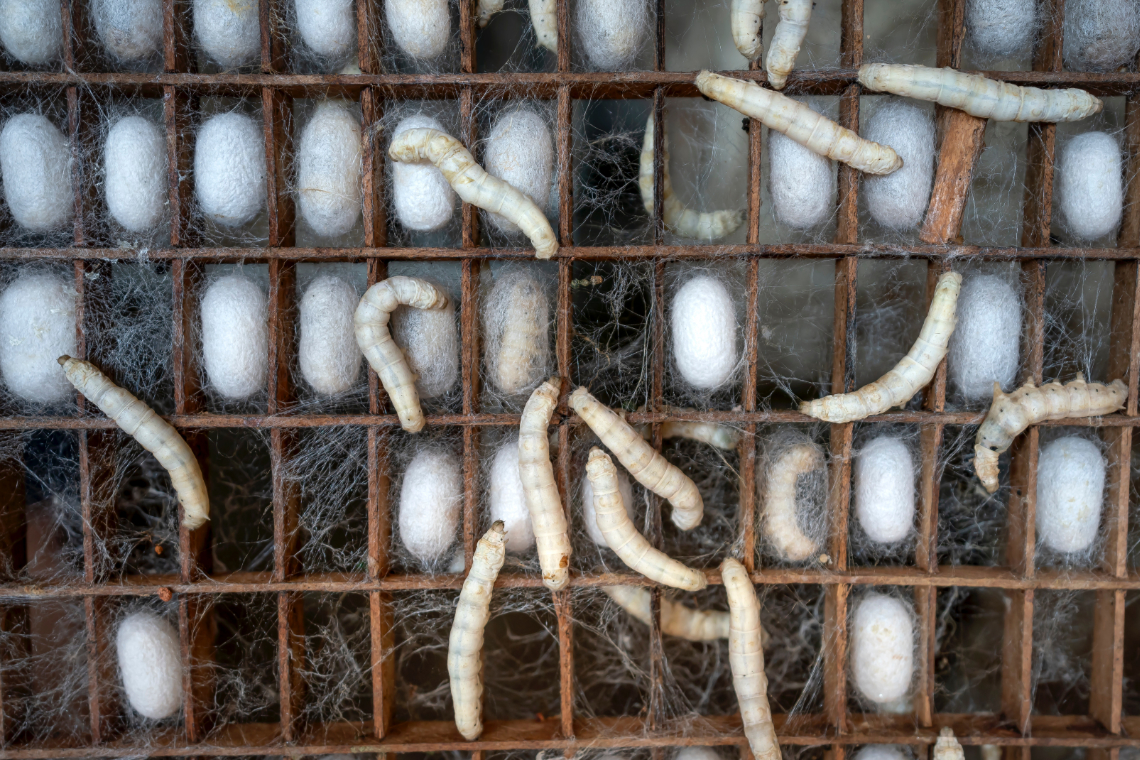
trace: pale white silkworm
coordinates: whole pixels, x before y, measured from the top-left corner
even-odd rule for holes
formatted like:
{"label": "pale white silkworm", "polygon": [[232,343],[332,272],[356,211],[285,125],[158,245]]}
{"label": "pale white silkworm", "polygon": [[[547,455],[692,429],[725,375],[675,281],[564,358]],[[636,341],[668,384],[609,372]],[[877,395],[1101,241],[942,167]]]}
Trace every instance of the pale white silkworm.
{"label": "pale white silkworm", "polygon": [[726,77],[707,71],[701,71],[696,78],[696,85],[702,94],[737,110],[745,115],[759,120],[771,129],[781,133],[819,155],[845,163],[861,171],[872,174],[888,174],[902,167],[902,161],[892,148],[862,138],[856,133],[828,119],[804,104],[775,91],[763,88],[756,84]]}
{"label": "pale white silkworm", "polygon": [[176,429],[156,414],[153,409],[126,390],[116,385],[91,363],[64,355],[58,359],[68,380],[87,400],[94,404],[121,429],[136,440],[143,448],[150,452],[168,473],[183,509],[183,524],[190,530],[199,528],[209,520],[209,500],[207,490],[198,461],[189,446]]}
{"label": "pale white silkworm", "polygon": [[793,70],[795,61],[807,33],[813,5],[812,0],[778,0],[779,21],[774,33],[766,59],[768,83],[778,91],[785,86],[788,74]]}
{"label": "pale white silkworm", "polygon": [[483,730],[482,711],[483,679],[482,674],[482,651],[484,640],[484,629],[490,617],[490,605],[494,584],[505,560],[505,531],[502,521],[496,521],[479,541],[475,549],[471,569],[462,586],[449,639],[447,663],[456,726],[465,739],[471,741],[479,737]]}
{"label": "pale white silkworm", "polygon": [[[663,220],[665,225],[682,237],[703,240],[715,240],[732,233],[739,227],[743,220],[742,214],[736,210],[722,210],[710,212],[698,212],[686,207],[677,199],[670,182],[668,136],[666,131],[663,160]],[[640,157],[639,185],[642,201],[647,212],[651,217],[654,212],[654,146],[653,142],[654,124],[653,114],[651,112],[646,125]]]}
{"label": "pale white silkworm", "polygon": [[354,313],[354,329],[357,345],[379,377],[405,431],[414,433],[422,429],[425,423],[413,374],[402,351],[392,338],[388,325],[393,312],[401,305],[419,309],[441,309],[447,305],[447,295],[427,281],[413,277],[395,276],[375,284],[366,291]]}
{"label": "pale white silkworm", "polygon": [[519,472],[535,538],[544,586],[555,591],[563,589],[569,581],[569,563],[571,548],[567,522],[555,481],[549,450],[549,421],[559,398],[561,381],[558,377],[553,377],[537,387],[528,400],[521,415],[519,442]]}
{"label": "pale white silkworm", "polygon": [[1083,374],[1078,373],[1075,379],[1064,385],[1056,381],[1035,388],[1031,381],[1009,394],[1004,393],[995,381],[993,403],[976,436],[974,465],[981,482],[990,494],[998,488],[998,459],[1001,453],[1007,450],[1017,436],[1030,426],[1044,421],[1076,417],[1094,417],[1108,414],[1123,407],[1127,401],[1128,391],[1126,384],[1119,378],[1108,385],[1086,382]]}
{"label": "pale white silkworm", "polygon": [[492,213],[498,214],[519,227],[533,244],[538,259],[550,259],[558,249],[557,239],[544,214],[530,198],[509,184],[489,174],[477,164],[470,152],[455,138],[438,130],[427,128],[417,128],[403,131],[393,139],[388,150],[391,160],[410,163],[430,162],[438,168],[462,200]]}
{"label": "pale white silkworm", "polygon": [[765,14],[764,5],[764,0],[732,0],[730,11],[731,28],[734,42],[737,49],[749,61],[757,60],[761,57],[763,49],[762,30],[761,24]]}
{"label": "pale white silkworm", "polygon": [[655,450],[620,416],[596,400],[585,387],[579,387],[570,395],[569,404],[634,478],[652,492],[670,501],[672,505],[672,521],[680,530],[689,530],[699,525],[703,516],[703,501],[693,481]]}
{"label": "pale white silkworm", "polygon": [[558,46],[557,19],[556,0],[529,0],[528,4],[533,28],[539,45],[556,54]]}
{"label": "pale white silkworm", "polygon": [[871,91],[886,92],[931,102],[961,110],[975,117],[1002,121],[1057,122],[1078,121],[1101,111],[1103,105],[1100,100],[1084,90],[1074,88],[1049,90],[1019,86],[974,74],[966,74],[950,68],[934,68],[917,65],[873,63],[861,65],[858,77],[860,83]]}
{"label": "pale white silkworm", "polygon": [[493,15],[503,10],[504,4],[504,0],[478,0],[476,11],[476,23],[479,28],[485,28]]}
{"label": "pale white silkworm", "polygon": [[729,640],[729,660],[744,731],[755,760],[781,760],[781,752],[777,741],[767,696],[767,680],[765,672],[759,601],[747,572],[740,562],[732,558],[726,558],[720,568],[728,600],[730,621]]}
{"label": "pale white silkworm", "polygon": [[[964,760],[964,751],[954,734],[953,729],[949,727],[943,727],[933,749],[933,760]],[[983,757],[988,753],[984,752],[986,748],[985,744],[982,749]]]}
{"label": "pale white silkworm", "polygon": [[822,451],[816,444],[804,442],[788,447],[771,462],[766,475],[763,524],[765,534],[785,559],[796,562],[804,561],[819,552],[818,544],[803,532],[797,520],[796,501],[796,488],[799,477],[822,467],[824,463]]}
{"label": "pale white silkworm", "polygon": [[690,568],[655,548],[635,527],[629,517],[618,486],[617,471],[609,456],[595,446],[590,452],[586,470],[592,488],[596,523],[607,544],[629,568],[649,579],[668,586],[689,591],[704,590],[708,581],[700,571]]}
{"label": "pale white silkworm", "polygon": [[[701,442],[723,450],[735,450],[742,436],[740,431],[729,426],[713,422],[675,421],[668,421],[661,424],[661,434],[663,439],[682,438]],[[643,438],[649,440],[651,436],[652,426],[647,424],[639,426]]]}
{"label": "pale white silkworm", "polygon": [[[691,641],[712,641],[729,637],[729,616],[728,612],[697,610],[662,597],[661,602],[661,630],[663,634]],[[651,601],[649,588],[630,586],[605,586],[603,591],[627,613],[647,626],[651,624]]]}
{"label": "pale white silkworm", "polygon": [[836,394],[800,404],[800,412],[830,423],[844,423],[859,420],[904,405],[922,388],[930,382],[947,351],[949,339],[956,325],[956,306],[962,278],[959,273],[947,272],[939,276],[931,304],[917,340],[897,365],[877,380],[852,393]]}

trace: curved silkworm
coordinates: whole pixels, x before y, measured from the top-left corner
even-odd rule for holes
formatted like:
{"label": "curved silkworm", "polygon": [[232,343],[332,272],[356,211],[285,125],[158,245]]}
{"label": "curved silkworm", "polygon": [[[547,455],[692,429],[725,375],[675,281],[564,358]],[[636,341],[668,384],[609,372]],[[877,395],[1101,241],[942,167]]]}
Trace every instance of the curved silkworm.
{"label": "curved silkworm", "polygon": [[[943,727],[933,749],[933,760],[964,760],[964,751],[954,734],[953,729],[949,727]],[[982,754],[986,756],[985,745],[983,747]]]}
{"label": "curved silkworm", "polygon": [[744,567],[734,558],[726,558],[720,569],[728,600],[730,621],[729,638],[729,660],[745,735],[756,760],[781,760],[781,755],[775,732],[767,696],[767,679],[765,673],[759,603],[753,586]]}
{"label": "curved silkworm", "polygon": [[595,446],[590,452],[586,468],[589,481],[592,486],[596,523],[607,544],[629,568],[649,579],[665,585],[689,591],[700,591],[708,585],[704,574],[685,565],[652,546],[633,524],[628,515],[618,486],[617,471],[608,455]]}
{"label": "curved silkworm", "polygon": [[[696,610],[663,597],[660,602],[661,608],[661,630],[663,634],[691,641],[711,641],[729,637],[729,613],[721,611]],[[627,613],[647,626],[651,625],[651,602],[649,589],[635,586],[605,586],[603,591]]]}
{"label": "curved silkworm", "polygon": [[475,12],[475,20],[478,28],[485,28],[493,16],[503,10],[504,4],[504,0],[478,0]]}
{"label": "curved silkworm", "polygon": [[861,65],[858,77],[860,83],[871,91],[886,92],[931,102],[964,111],[972,116],[1002,121],[1055,122],[1077,121],[1100,112],[1103,106],[1100,100],[1084,90],[1074,88],[1050,90],[1019,86],[974,74],[967,74],[948,68],[934,68],[917,65],[873,63]]}
{"label": "curved silkworm", "polygon": [[785,86],[788,74],[793,70],[795,60],[800,50],[807,33],[813,5],[812,0],[779,0],[778,5],[779,20],[773,36],[766,60],[768,82],[774,89],[779,90]]}
{"label": "curved silkworm", "polygon": [[[742,436],[740,431],[730,426],[712,422],[676,421],[668,421],[660,424],[662,439],[682,438],[697,441],[724,450],[735,450]],[[645,424],[639,426],[643,438],[647,440],[651,438],[651,425]]]}
{"label": "curved silkworm", "polygon": [[[666,132],[663,159],[663,220],[665,225],[682,237],[704,240],[715,240],[730,234],[738,228],[743,220],[742,214],[735,210],[722,210],[710,212],[698,212],[686,207],[677,199],[671,184],[669,165],[668,136]],[[652,112],[647,121],[640,158],[639,177],[639,187],[645,210],[652,216],[654,212],[654,149],[653,144],[654,120]]]}
{"label": "curved silkworm", "polygon": [[995,382],[993,403],[976,436],[974,465],[979,478],[989,493],[995,492],[998,486],[998,459],[1000,454],[1008,449],[1014,438],[1030,426],[1044,421],[1076,417],[1093,417],[1108,414],[1123,407],[1127,400],[1128,388],[1120,378],[1107,385],[1086,382],[1083,374],[1078,373],[1075,379],[1065,385],[1055,381],[1035,388],[1031,381],[1009,394],[1003,393],[999,384]]}
{"label": "curved silkworm", "polygon": [[558,45],[557,18],[556,0],[529,0],[528,4],[533,28],[539,45],[556,54]]}
{"label": "curved silkworm", "polygon": [[472,741],[479,737],[483,730],[482,711],[483,679],[482,674],[482,651],[484,640],[484,629],[490,617],[490,605],[494,583],[505,560],[505,533],[503,521],[496,521],[478,542],[475,550],[471,569],[462,586],[449,639],[447,663],[456,726],[465,739]]}
{"label": "curved silkworm", "polygon": [[428,281],[412,277],[395,276],[375,284],[366,291],[354,314],[354,329],[357,345],[379,377],[406,432],[418,432],[425,424],[415,384],[415,377],[408,365],[404,354],[392,338],[388,326],[392,313],[401,305],[419,309],[441,309],[447,305],[447,296]]}
{"label": "curved silkworm", "polygon": [[830,395],[823,398],[801,403],[800,412],[830,423],[851,422],[904,405],[922,388],[930,382],[947,351],[949,339],[956,325],[956,306],[962,278],[959,273],[947,272],[939,277],[931,304],[918,338],[906,356],[893,368],[877,380],[852,393]]}
{"label": "curved silkworm", "polygon": [[91,363],[64,355],[57,359],[66,377],[77,390],[151,454],[168,473],[183,510],[183,525],[191,530],[199,528],[209,520],[209,500],[206,485],[198,462],[189,446],[174,427],[158,416],[156,412],[128,391],[118,386]]}
{"label": "curved silkworm", "polygon": [[520,228],[531,242],[539,259],[550,259],[558,249],[557,239],[545,215],[529,197],[509,184],[489,174],[478,165],[469,151],[455,138],[438,130],[426,128],[404,130],[392,140],[388,152],[392,160],[409,163],[430,162],[438,168],[462,200],[492,213],[499,214]]}
{"label": "curved silkworm", "polygon": [[778,92],[761,87],[756,84],[726,77],[702,70],[696,77],[696,84],[701,93],[761,122],[820,155],[845,163],[861,171],[872,174],[888,174],[902,167],[902,161],[892,148],[862,138],[853,131],[839,125],[814,111],[809,107]]}
{"label": "curved silkworm", "polygon": [[521,415],[519,443],[519,472],[536,542],[544,586],[558,592],[569,582],[569,561],[571,549],[566,518],[561,503],[550,459],[548,432],[549,422],[559,397],[561,380],[555,377],[546,381],[534,391],[528,400]]}
{"label": "curved silkworm", "polygon": [[750,61],[757,60],[761,57],[763,48],[762,37],[762,20],[765,14],[764,5],[764,0],[732,0],[730,11],[731,28],[735,46],[742,55]]}
{"label": "curved silkworm", "polygon": [[796,509],[796,488],[799,477],[822,467],[824,463],[823,451],[815,444],[806,442],[793,445],[781,452],[770,464],[766,476],[764,502],[764,533],[786,560],[797,562],[806,560],[820,551],[817,543],[803,532],[798,523]]}
{"label": "curved silkworm", "polygon": [[703,516],[703,501],[693,481],[649,445],[625,420],[595,399],[585,387],[579,387],[570,395],[569,404],[636,480],[652,492],[670,501],[673,507],[672,518],[675,525],[682,530],[688,530],[699,525]]}

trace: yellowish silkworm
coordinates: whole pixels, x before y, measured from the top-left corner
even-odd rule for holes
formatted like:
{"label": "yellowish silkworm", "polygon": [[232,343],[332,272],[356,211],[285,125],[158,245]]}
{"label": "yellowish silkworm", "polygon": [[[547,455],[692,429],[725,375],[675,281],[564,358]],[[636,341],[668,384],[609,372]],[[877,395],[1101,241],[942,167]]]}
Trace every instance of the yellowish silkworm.
{"label": "yellowish silkworm", "polygon": [[[964,760],[964,751],[960,744],[956,738],[952,728],[948,727],[943,727],[933,749],[933,760]],[[985,755],[986,745],[983,745],[983,755]]]}
{"label": "yellowish silkworm", "polygon": [[918,65],[873,63],[861,65],[858,77],[860,83],[871,91],[886,92],[931,102],[964,111],[972,116],[1000,121],[1059,122],[1077,121],[1100,112],[1103,105],[1100,100],[1084,90],[1074,88],[1047,90],[1015,85],[974,74],[966,74],[950,68],[934,68]]}
{"label": "yellowish silkworm", "polygon": [[729,643],[729,660],[744,731],[755,760],[780,760],[781,755],[775,732],[768,700],[760,617],[760,606],[753,585],[743,565],[733,558],[726,558],[720,569],[728,600],[730,620]]}
{"label": "yellowish silkworm", "polygon": [[529,8],[532,26],[534,30],[538,44],[553,53],[557,53],[558,42],[557,23],[557,12],[555,0],[529,0]]}
{"label": "yellowish silkworm", "polygon": [[[722,210],[710,212],[698,212],[684,206],[677,198],[672,188],[669,166],[668,136],[666,131],[663,160],[663,223],[681,237],[703,240],[715,240],[732,233],[739,227],[743,220],[742,214],[735,210]],[[653,143],[654,119],[651,112],[646,125],[640,157],[639,178],[639,187],[645,210],[652,216],[654,212],[654,147]]]}
{"label": "yellowish silkworm", "polygon": [[673,507],[671,519],[680,530],[689,530],[699,525],[703,516],[703,501],[693,481],[655,450],[621,417],[595,399],[585,387],[579,387],[570,395],[569,404],[636,480],[652,492],[670,501]]}
{"label": "yellowish silkworm", "polygon": [[586,471],[592,488],[596,523],[607,544],[629,568],[649,579],[665,585],[688,591],[702,591],[708,584],[704,574],[681,563],[652,546],[633,524],[628,515],[618,484],[617,471],[609,456],[594,446],[590,451]]}
{"label": "yellowish silkworm", "polygon": [[465,739],[472,741],[479,737],[483,730],[482,711],[483,678],[482,673],[484,630],[490,616],[490,605],[494,584],[505,561],[505,533],[503,521],[496,521],[479,541],[475,549],[471,569],[462,586],[449,639],[447,663],[456,726]]}
{"label": "yellowish silkworm", "polygon": [[[683,438],[700,442],[724,450],[735,450],[742,436],[741,432],[727,425],[711,422],[679,421],[668,421],[661,424],[661,434],[663,439]],[[643,438],[647,440],[651,438],[652,425],[645,424],[639,426]],[[673,410],[677,411],[690,411],[688,410]]]}
{"label": "yellowish silkworm", "polygon": [[1093,417],[1108,414],[1123,407],[1127,401],[1128,391],[1126,384],[1119,378],[1108,385],[1086,382],[1083,374],[1078,373],[1075,379],[1064,385],[1056,381],[1035,388],[1031,381],[1009,394],[1003,393],[999,384],[995,382],[993,401],[988,414],[976,433],[974,468],[987,491],[992,494],[998,488],[998,459],[1000,454],[1008,449],[1014,438],[1030,426],[1044,421],[1076,417]]}
{"label": "yellowish silkworm", "polygon": [[64,355],[57,359],[66,377],[77,390],[151,454],[168,473],[183,509],[183,525],[192,530],[201,527],[209,518],[209,502],[207,490],[198,461],[189,446],[176,429],[156,414],[153,409],[126,390],[118,386],[91,363]]}
{"label": "yellowish silkworm", "polygon": [[519,443],[519,474],[532,524],[544,585],[551,590],[558,591],[565,587],[569,580],[569,563],[571,548],[567,523],[555,481],[549,450],[549,422],[559,397],[561,381],[557,376],[542,383],[530,396],[521,415]]}
{"label": "yellowish silkworm", "polygon": [[550,259],[558,249],[557,239],[545,215],[529,197],[508,183],[489,174],[477,164],[470,152],[455,138],[438,130],[427,128],[417,128],[403,131],[393,139],[388,150],[391,160],[408,163],[430,162],[437,167],[463,201],[505,218],[521,229],[532,243],[538,259]]}
{"label": "yellowish silkworm", "polygon": [[393,312],[401,305],[419,309],[443,309],[447,304],[447,295],[426,280],[404,276],[395,276],[375,284],[366,291],[354,313],[354,328],[357,345],[379,377],[406,432],[419,432],[425,423],[413,374],[400,347],[395,344],[388,327]]}
{"label": "yellowish silkworm", "polygon": [[800,404],[800,412],[830,423],[844,423],[859,420],[904,405],[922,388],[930,382],[946,353],[949,340],[957,323],[956,306],[962,280],[960,273],[948,272],[939,276],[929,310],[918,337],[906,356],[893,368],[877,380],[852,393],[836,394]]}
{"label": "yellowish silkworm", "polygon": [[764,0],[732,0],[730,11],[731,28],[734,42],[739,52],[750,61],[757,60],[761,57],[763,48],[761,24],[765,14],[764,5]]}
{"label": "yellowish silkworm", "polygon": [[785,86],[788,74],[793,70],[794,64],[808,30],[813,4],[812,0],[778,0],[779,21],[775,30],[766,59],[768,82],[774,89],[779,90]]}
{"label": "yellowish silkworm", "polygon": [[818,469],[824,465],[823,451],[814,443],[805,442],[790,446],[773,459],[768,468],[765,483],[763,528],[766,536],[786,560],[797,562],[803,561],[817,554],[819,550],[817,543],[803,532],[797,520],[796,500],[797,482],[800,476]]}
{"label": "yellowish silkworm", "polygon": [[492,16],[502,11],[504,6],[504,0],[478,0],[475,14],[476,18],[476,23],[479,28],[485,28],[489,22]]}
{"label": "yellowish silkworm", "polygon": [[[663,634],[691,641],[711,641],[729,638],[729,613],[724,611],[694,609],[662,596],[660,601],[661,617],[661,630]],[[647,626],[651,625],[651,597],[649,588],[634,586],[605,586],[602,590],[626,612]],[[761,627],[762,646],[767,646],[770,636],[766,628]]]}
{"label": "yellowish silkworm", "polygon": [[756,84],[726,77],[707,71],[701,71],[696,78],[696,84],[701,93],[762,122],[771,129],[781,133],[819,155],[845,163],[861,171],[872,174],[888,174],[902,167],[902,159],[889,147],[863,139],[856,133],[828,119],[804,104]]}

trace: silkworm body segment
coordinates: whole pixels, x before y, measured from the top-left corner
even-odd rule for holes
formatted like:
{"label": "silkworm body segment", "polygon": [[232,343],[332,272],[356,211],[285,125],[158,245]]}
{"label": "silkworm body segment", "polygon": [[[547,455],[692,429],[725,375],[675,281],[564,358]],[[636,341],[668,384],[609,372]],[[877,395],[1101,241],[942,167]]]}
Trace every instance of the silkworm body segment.
{"label": "silkworm body segment", "polygon": [[553,53],[557,53],[558,44],[556,3],[552,0],[529,0],[528,4],[532,23],[538,44]]}
{"label": "silkworm body segment", "polygon": [[535,537],[544,585],[555,591],[565,588],[569,579],[569,561],[571,550],[567,524],[555,480],[549,453],[548,425],[560,393],[560,379],[556,377],[546,381],[533,392],[523,410],[520,424],[518,468]]}
{"label": "silkworm body segment", "polygon": [[798,524],[796,505],[796,487],[799,477],[822,467],[824,463],[822,450],[813,443],[801,443],[789,447],[774,458],[767,472],[764,500],[764,517],[763,526],[765,534],[784,558],[794,562],[804,561],[817,553],[819,548],[815,540],[805,534]]}
{"label": "silkworm body segment", "polygon": [[732,0],[730,11],[731,27],[734,43],[740,53],[747,59],[751,61],[761,58],[763,48],[761,24],[765,14],[764,5],[764,0]]}
{"label": "silkworm body segment", "polygon": [[765,673],[759,603],[753,586],[744,567],[735,559],[727,558],[720,568],[728,599],[730,620],[729,637],[729,661],[745,734],[752,752],[757,760],[780,760],[781,755],[775,732],[767,696],[767,679]]}
{"label": "silkworm body segment", "polygon": [[783,88],[807,33],[812,9],[812,0],[778,0],[778,9],[779,19],[766,59],[769,85],[778,90]]}

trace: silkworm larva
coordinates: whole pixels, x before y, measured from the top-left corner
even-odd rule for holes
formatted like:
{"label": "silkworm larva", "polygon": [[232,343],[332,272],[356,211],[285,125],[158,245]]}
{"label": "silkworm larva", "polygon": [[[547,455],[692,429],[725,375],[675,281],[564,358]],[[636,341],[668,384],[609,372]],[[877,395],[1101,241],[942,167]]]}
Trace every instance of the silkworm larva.
{"label": "silkworm larva", "polygon": [[807,32],[812,10],[812,0],[778,0],[779,21],[775,30],[766,59],[768,82],[774,89],[779,90],[785,86],[788,74],[792,71],[795,61]]}
{"label": "silkworm larva", "polygon": [[930,382],[947,351],[948,343],[956,324],[956,305],[962,279],[960,274],[948,271],[939,277],[931,304],[919,336],[908,353],[898,364],[879,379],[852,393],[836,394],[800,404],[800,412],[830,423],[852,422],[905,404],[922,388]]}
{"label": "silkworm larva", "polygon": [[435,129],[418,128],[404,131],[393,139],[389,148],[389,157],[396,161],[414,163],[429,161],[439,169],[463,201],[504,217],[517,226],[526,234],[536,251],[537,258],[550,259],[558,249],[557,239],[544,214],[525,194],[503,181],[490,175],[479,166],[469,151],[455,138]]}
{"label": "silkworm larva", "polygon": [[[964,751],[954,734],[953,730],[949,727],[945,727],[941,729],[940,734],[933,748],[933,760],[964,760]],[[982,755],[986,754],[984,746]]]}
{"label": "silkworm larva", "polygon": [[763,48],[761,24],[765,14],[764,5],[764,0],[732,0],[730,12],[731,26],[734,43],[741,54],[750,61],[757,60],[761,57]]}
{"label": "silkworm larva", "polygon": [[764,509],[764,529],[767,536],[785,559],[796,562],[805,560],[817,553],[819,548],[815,541],[804,533],[798,524],[796,508],[796,489],[798,478],[823,466],[824,462],[822,451],[813,443],[801,443],[788,447],[774,459],[768,469],[766,479]]}
{"label": "silkworm larva", "polygon": [[126,390],[116,385],[91,363],[64,355],[58,359],[68,380],[87,400],[94,404],[121,429],[132,437],[166,469],[183,508],[183,525],[192,530],[201,527],[209,518],[209,498],[199,464],[190,448],[174,427],[159,417],[150,407]]}
{"label": "silkworm larva", "polygon": [[580,387],[570,395],[569,404],[637,481],[654,493],[670,501],[673,507],[672,518],[675,525],[682,530],[688,530],[699,525],[703,516],[703,501],[693,481],[651,447],[625,420],[595,399],[585,387]]}
{"label": "silkworm larva", "polygon": [[529,0],[529,8],[532,25],[539,45],[556,54],[558,45],[556,0]]}
{"label": "silkworm larva", "polygon": [[559,397],[561,381],[558,377],[553,377],[537,387],[528,400],[521,415],[519,442],[519,473],[534,532],[544,585],[554,591],[563,589],[569,581],[569,562],[571,550],[567,523],[555,481],[549,452],[548,429],[550,419]]}
{"label": "silkworm larva", "polygon": [[503,10],[504,4],[504,0],[478,0],[476,11],[476,23],[479,28],[485,28],[493,15]]}
{"label": "silkworm larva", "polygon": [[[741,438],[741,432],[729,426],[711,422],[675,421],[661,422],[661,434],[663,439],[682,438],[696,441],[710,445],[723,450],[735,450]],[[647,424],[639,426],[643,438],[649,440],[652,436],[652,426]],[[677,411],[692,411],[690,410],[673,410]]]}
{"label": "silkworm larva", "polygon": [[493,587],[505,559],[505,531],[502,521],[496,521],[478,542],[473,557],[471,569],[462,586],[449,639],[447,664],[456,725],[461,734],[469,741],[476,739],[482,732],[482,697],[483,689],[482,666],[482,653],[485,626],[489,619]]}
{"label": "silkworm larva", "polygon": [[726,558],[720,569],[728,600],[730,621],[729,636],[729,661],[745,734],[752,752],[756,760],[780,760],[781,755],[775,732],[767,696],[767,679],[765,673],[759,603],[753,586],[744,567],[734,558]]}
{"label": "silkworm larva", "polygon": [[1100,112],[1103,104],[1099,99],[1080,89],[1045,90],[1015,85],[974,74],[967,74],[948,68],[934,68],[917,65],[873,63],[861,66],[858,77],[859,82],[873,92],[887,92],[926,101],[961,110],[973,116],[1001,121],[1054,122],[1077,121]]}
{"label": "silkworm larva", "polygon": [[1078,373],[1075,379],[1065,385],[1055,381],[1035,388],[1031,381],[1009,394],[1004,393],[995,381],[993,401],[988,414],[977,432],[975,444],[975,469],[987,492],[992,493],[998,488],[998,459],[1000,454],[1008,449],[1014,438],[1030,426],[1044,421],[1076,417],[1094,417],[1108,414],[1123,407],[1128,398],[1128,388],[1120,378],[1108,384],[1087,383],[1082,373]]}
{"label": "silkworm larva", "polygon": [[891,147],[869,141],[819,114],[806,105],[774,91],[762,88],[754,83],[729,78],[707,71],[701,71],[696,78],[696,85],[702,94],[727,105],[779,132],[820,155],[846,163],[859,170],[872,174],[889,174],[902,166],[902,161]]}
{"label": "silkworm larva", "polygon": [[404,354],[392,339],[388,326],[392,314],[401,304],[419,309],[443,309],[447,303],[446,295],[429,282],[413,277],[395,276],[375,284],[366,291],[354,313],[354,330],[357,344],[373,369],[378,375],[406,432],[418,432],[425,424],[415,385],[415,378],[408,365]]}
{"label": "silkworm larva", "polygon": [[[696,610],[663,597],[661,601],[661,629],[663,634],[691,641],[711,641],[729,637],[729,613],[721,611]],[[607,586],[602,589],[616,603],[629,614],[647,626],[651,624],[651,602],[649,589],[643,587],[625,586]],[[766,632],[762,631],[763,639],[767,639]]]}
{"label": "silkworm larva", "polygon": [[[684,206],[677,198],[672,189],[669,166],[668,136],[666,132],[663,161],[663,220],[665,225],[682,237],[704,240],[715,240],[730,234],[739,227],[743,219],[742,214],[735,210],[722,210],[710,212],[698,212]],[[647,121],[640,158],[639,185],[644,208],[651,216],[654,212],[654,149],[653,145],[654,121],[652,112]]]}
{"label": "silkworm larva", "polygon": [[592,487],[596,522],[607,544],[630,569],[658,583],[688,591],[702,591],[708,584],[703,573],[688,567],[652,546],[634,526],[627,513],[618,485],[617,471],[608,455],[595,446],[590,452],[586,470]]}

